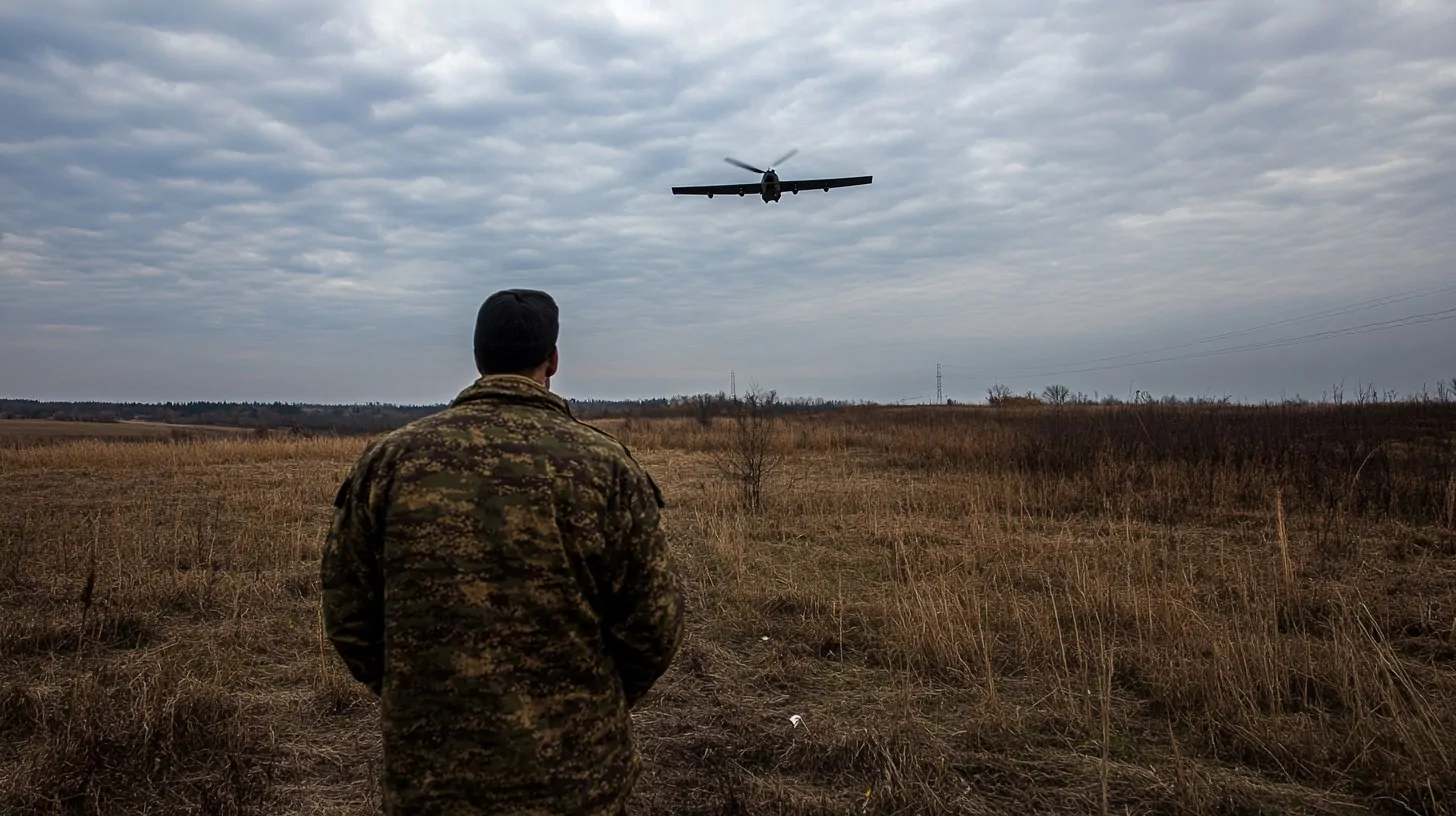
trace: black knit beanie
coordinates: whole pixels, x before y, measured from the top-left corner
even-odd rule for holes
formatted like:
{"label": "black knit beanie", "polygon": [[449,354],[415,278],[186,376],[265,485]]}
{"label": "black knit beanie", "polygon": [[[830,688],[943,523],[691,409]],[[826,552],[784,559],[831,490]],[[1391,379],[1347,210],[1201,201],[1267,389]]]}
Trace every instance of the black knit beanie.
{"label": "black knit beanie", "polygon": [[527,372],[548,360],[556,347],[559,329],[557,305],[548,293],[534,290],[512,289],[498,292],[490,296],[479,309],[474,336],[474,355],[478,371],[482,374]]}

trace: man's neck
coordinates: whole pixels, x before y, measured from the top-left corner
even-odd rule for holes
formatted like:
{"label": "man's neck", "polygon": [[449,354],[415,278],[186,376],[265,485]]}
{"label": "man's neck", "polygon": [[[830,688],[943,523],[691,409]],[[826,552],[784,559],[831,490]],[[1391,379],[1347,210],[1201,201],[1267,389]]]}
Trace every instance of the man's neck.
{"label": "man's neck", "polygon": [[549,390],[550,386],[550,376],[546,375],[543,371],[534,371],[532,372],[498,373],[494,376],[517,376],[530,380],[540,386]]}

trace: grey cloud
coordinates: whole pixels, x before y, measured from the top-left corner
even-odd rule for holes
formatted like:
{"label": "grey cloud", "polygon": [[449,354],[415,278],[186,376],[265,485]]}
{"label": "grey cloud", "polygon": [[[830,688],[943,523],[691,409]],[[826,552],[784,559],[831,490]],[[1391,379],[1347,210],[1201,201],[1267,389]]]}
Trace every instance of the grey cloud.
{"label": "grey cloud", "polygon": [[[0,172],[0,339],[19,351],[0,363],[0,379],[20,394],[103,397],[132,380],[166,398],[247,386],[256,398],[434,400],[471,375],[465,343],[478,299],[508,284],[551,288],[568,316],[566,387],[583,396],[717,388],[725,370],[750,371],[783,392],[900,399],[939,360],[998,369],[1074,358],[1068,349],[1154,347],[1188,339],[1189,331],[1315,303],[1350,301],[1449,277],[1452,252],[1456,14],[1437,3],[1399,13],[1326,3],[1074,4],[868,4],[831,13],[817,6],[676,4],[670,12],[612,14],[597,6],[523,10],[476,4],[180,4],[61,4],[0,15]],[[1412,385],[1452,360],[1408,338],[1453,337],[1448,322],[1367,340],[1368,351],[1305,366],[1288,354],[1146,368],[1178,390],[1218,386],[1250,396],[1356,364],[1398,370]],[[802,176],[874,173],[874,186],[763,204],[751,198],[681,199],[667,194],[672,184],[753,180],[723,155],[764,163],[793,146],[802,150],[782,172]],[[105,379],[69,356],[104,340],[114,353]],[[1120,369],[1070,383],[1091,390]]]}

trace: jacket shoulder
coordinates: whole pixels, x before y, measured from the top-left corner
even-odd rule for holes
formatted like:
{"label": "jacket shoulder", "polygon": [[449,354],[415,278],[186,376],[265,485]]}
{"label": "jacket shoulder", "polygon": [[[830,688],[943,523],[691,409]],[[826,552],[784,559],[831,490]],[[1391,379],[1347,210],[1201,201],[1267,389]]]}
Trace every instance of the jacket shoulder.
{"label": "jacket shoulder", "polygon": [[573,419],[572,421],[586,434],[592,436],[596,445],[609,452],[619,465],[630,472],[650,489],[654,501],[660,509],[665,504],[659,487],[651,475],[635,458],[625,444],[609,433],[588,423]]}
{"label": "jacket shoulder", "polygon": [[619,465],[635,469],[639,467],[624,444],[603,430],[570,416],[532,406],[507,405],[493,405],[486,409],[475,406],[452,407],[426,417],[415,420],[376,439],[379,451],[416,452],[442,445],[467,444],[490,446],[535,446],[539,454],[588,461],[599,466]]}
{"label": "jacket shoulder", "polygon": [[586,422],[573,418],[563,418],[568,425],[582,438],[584,445],[600,450],[605,454],[621,458],[626,461],[633,461],[630,453],[624,444],[608,432]]}

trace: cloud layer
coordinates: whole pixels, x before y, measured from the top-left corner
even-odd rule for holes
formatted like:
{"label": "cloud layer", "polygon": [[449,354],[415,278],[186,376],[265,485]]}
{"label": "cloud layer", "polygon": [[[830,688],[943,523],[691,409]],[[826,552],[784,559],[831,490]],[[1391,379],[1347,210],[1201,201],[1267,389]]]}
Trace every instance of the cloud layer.
{"label": "cloud layer", "polygon": [[[189,4],[54,2],[0,13],[0,390],[8,397],[443,401],[473,376],[468,339],[476,305],[493,290],[520,285],[549,289],[563,306],[563,391],[573,396],[645,396],[725,388],[730,369],[786,393],[883,399],[934,397],[934,365],[944,363],[949,395],[975,399],[997,379],[1025,391],[1081,361],[1159,348],[1405,291],[1427,296],[1185,349],[1196,352],[1456,307],[1456,268],[1456,12],[1449,3],[1044,2],[801,4],[616,2],[499,9],[504,4],[292,2]],[[1456,373],[1456,320],[1283,347],[1059,376],[1073,388],[1271,396],[1361,379],[1403,389]],[[671,185],[754,180],[722,157],[763,163],[793,148],[784,177],[875,174],[873,186],[761,200],[672,197]]]}

